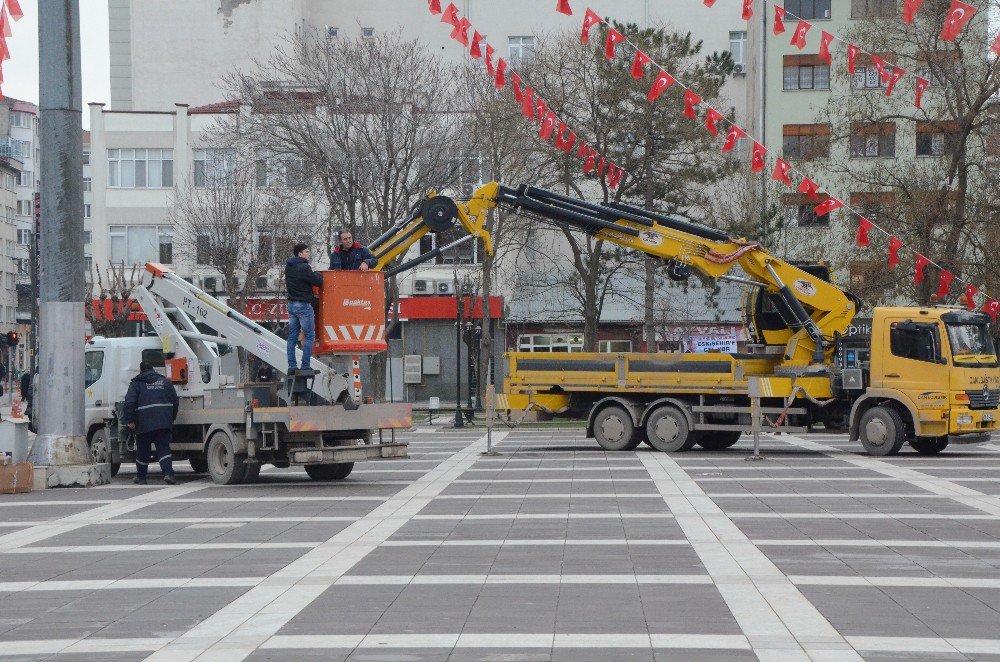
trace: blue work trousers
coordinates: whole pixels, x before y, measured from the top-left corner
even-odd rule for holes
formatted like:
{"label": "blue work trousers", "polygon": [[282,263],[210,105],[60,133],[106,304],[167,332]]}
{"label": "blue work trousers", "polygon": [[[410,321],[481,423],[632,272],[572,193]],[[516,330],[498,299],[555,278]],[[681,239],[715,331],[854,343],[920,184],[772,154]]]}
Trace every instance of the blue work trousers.
{"label": "blue work trousers", "polygon": [[287,364],[290,369],[297,369],[295,351],[300,332],[304,335],[301,369],[309,369],[313,344],[315,340],[315,331],[314,310],[311,304],[300,301],[288,301],[289,331],[287,341]]}
{"label": "blue work trousers", "polygon": [[149,461],[152,455],[152,447],[155,446],[161,470],[164,476],[173,476],[172,459],[170,445],[173,430],[167,429],[162,429],[143,433],[136,433],[136,465],[138,477],[145,478],[147,474]]}

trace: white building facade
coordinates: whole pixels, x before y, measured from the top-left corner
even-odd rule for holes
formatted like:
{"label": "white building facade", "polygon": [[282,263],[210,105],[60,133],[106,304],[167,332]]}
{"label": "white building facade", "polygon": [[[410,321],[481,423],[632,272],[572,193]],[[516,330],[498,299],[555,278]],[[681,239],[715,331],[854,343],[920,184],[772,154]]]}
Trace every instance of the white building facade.
{"label": "white building facade", "polygon": [[[35,198],[39,190],[40,157],[38,107],[31,103],[7,98],[3,104],[9,117],[3,139],[10,143],[12,157],[20,162],[20,171],[15,178],[12,205],[4,204],[4,236],[0,241],[2,248],[2,286],[4,301],[0,309],[0,328],[19,332],[19,344],[13,352],[12,361],[14,369],[24,370],[30,367],[33,330],[31,322],[33,306],[32,269],[32,255],[35,233]],[[6,295],[8,290],[14,293],[10,296]],[[21,292],[19,302],[18,288]]]}

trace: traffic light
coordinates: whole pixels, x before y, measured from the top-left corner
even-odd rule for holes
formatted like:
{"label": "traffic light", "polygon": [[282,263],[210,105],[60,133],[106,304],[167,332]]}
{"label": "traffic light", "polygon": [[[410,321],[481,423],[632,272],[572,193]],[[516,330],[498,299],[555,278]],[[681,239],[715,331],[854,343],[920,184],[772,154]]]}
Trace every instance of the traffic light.
{"label": "traffic light", "polygon": [[6,334],[5,339],[8,346],[14,347],[18,345],[19,339],[19,334],[15,331],[11,331]]}

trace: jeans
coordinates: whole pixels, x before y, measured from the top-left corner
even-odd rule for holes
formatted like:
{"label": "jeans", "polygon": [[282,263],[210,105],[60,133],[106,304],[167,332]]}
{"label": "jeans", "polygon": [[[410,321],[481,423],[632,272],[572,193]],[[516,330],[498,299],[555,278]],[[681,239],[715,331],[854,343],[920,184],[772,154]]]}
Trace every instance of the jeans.
{"label": "jeans", "polygon": [[138,477],[143,478],[147,476],[148,465],[152,452],[152,447],[155,446],[161,469],[164,476],[173,476],[172,459],[170,445],[173,430],[167,429],[136,434],[136,465]]}
{"label": "jeans", "polygon": [[286,347],[287,351],[287,364],[290,369],[296,369],[296,360],[295,351],[300,331],[304,333],[303,354],[301,369],[309,369],[312,350],[315,339],[315,331],[314,310],[311,304],[299,301],[288,301],[289,330]]}

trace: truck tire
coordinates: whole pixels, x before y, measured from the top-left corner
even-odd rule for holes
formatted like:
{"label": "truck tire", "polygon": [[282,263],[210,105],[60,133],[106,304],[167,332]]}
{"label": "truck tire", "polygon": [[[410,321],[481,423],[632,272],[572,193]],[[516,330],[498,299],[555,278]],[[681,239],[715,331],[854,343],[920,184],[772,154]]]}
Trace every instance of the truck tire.
{"label": "truck tire", "polygon": [[607,451],[625,451],[634,450],[642,441],[641,434],[636,429],[631,416],[624,407],[613,405],[602,409],[594,419],[593,428],[594,436],[601,448]]}
{"label": "truck tire", "polygon": [[700,432],[696,444],[706,450],[715,451],[728,449],[739,441],[742,434],[740,431],[711,431],[708,430]]}
{"label": "truck tire", "polygon": [[860,439],[867,453],[874,456],[885,456],[897,454],[905,442],[906,429],[902,419],[898,412],[890,407],[882,406],[877,406],[870,409],[863,414],[859,423]]}
{"label": "truck tire", "polygon": [[198,473],[208,473],[208,462],[205,456],[201,456],[189,458],[189,463],[193,472]]}
{"label": "truck tire", "polygon": [[682,452],[691,449],[698,440],[698,436],[690,431],[686,417],[677,407],[670,405],[665,405],[657,408],[648,418],[646,424],[646,431],[649,444],[655,449],[662,452]]}
{"label": "truck tire", "polygon": [[945,449],[950,443],[946,435],[941,437],[918,437],[909,441],[909,445],[920,455],[934,455],[939,453]]}
{"label": "truck tire", "polygon": [[208,472],[215,483],[223,485],[235,485],[244,481],[246,474],[246,456],[235,452],[235,444],[228,434],[222,431],[216,431],[209,440],[206,457]]}
{"label": "truck tire", "polygon": [[347,462],[345,463],[315,465],[308,465],[304,467],[307,474],[311,479],[319,481],[341,480],[347,477],[352,471],[354,466],[354,462]]}
{"label": "truck tire", "polygon": [[104,427],[99,427],[90,437],[89,444],[92,457],[95,464],[110,464],[110,469],[111,477],[115,477],[118,473],[120,469],[120,462],[112,462],[113,456],[108,438],[107,429]]}

